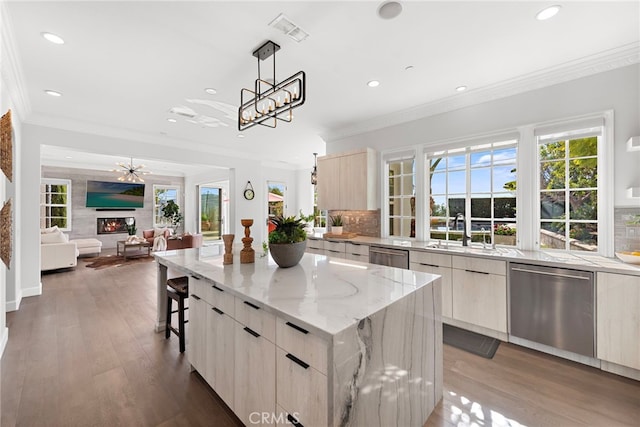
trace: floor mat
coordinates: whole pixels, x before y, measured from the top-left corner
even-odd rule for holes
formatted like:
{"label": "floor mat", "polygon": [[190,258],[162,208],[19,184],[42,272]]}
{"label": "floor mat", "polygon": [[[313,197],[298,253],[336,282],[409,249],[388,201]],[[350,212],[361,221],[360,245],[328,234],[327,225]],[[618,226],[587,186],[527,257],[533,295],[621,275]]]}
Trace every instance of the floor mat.
{"label": "floor mat", "polygon": [[444,343],[469,352],[489,359],[493,358],[500,343],[498,339],[493,338],[452,326],[451,325],[443,324],[443,341]]}
{"label": "floor mat", "polygon": [[86,258],[78,258],[83,261],[89,263],[85,266],[96,269],[102,269],[115,266],[130,265],[149,262],[155,259],[153,256],[134,256],[128,257],[125,261],[123,256],[110,255],[112,256],[106,256]]}

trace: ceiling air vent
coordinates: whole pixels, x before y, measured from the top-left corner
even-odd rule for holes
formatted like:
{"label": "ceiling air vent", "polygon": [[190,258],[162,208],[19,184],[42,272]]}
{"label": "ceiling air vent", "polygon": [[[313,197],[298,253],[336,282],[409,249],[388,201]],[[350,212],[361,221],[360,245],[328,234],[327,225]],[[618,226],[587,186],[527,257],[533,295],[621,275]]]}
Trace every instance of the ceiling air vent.
{"label": "ceiling air vent", "polygon": [[300,42],[306,39],[309,35],[309,34],[292,21],[282,13],[274,19],[268,25],[279,30],[293,39],[297,42]]}

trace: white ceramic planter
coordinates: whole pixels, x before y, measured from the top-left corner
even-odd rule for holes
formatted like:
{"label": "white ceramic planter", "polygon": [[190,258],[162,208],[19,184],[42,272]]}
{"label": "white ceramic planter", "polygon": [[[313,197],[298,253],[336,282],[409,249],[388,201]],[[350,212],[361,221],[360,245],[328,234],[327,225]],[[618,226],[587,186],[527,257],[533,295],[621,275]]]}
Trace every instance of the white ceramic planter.
{"label": "white ceramic planter", "polygon": [[331,233],[335,235],[341,235],[343,232],[343,227],[341,226],[332,226],[331,229]]}

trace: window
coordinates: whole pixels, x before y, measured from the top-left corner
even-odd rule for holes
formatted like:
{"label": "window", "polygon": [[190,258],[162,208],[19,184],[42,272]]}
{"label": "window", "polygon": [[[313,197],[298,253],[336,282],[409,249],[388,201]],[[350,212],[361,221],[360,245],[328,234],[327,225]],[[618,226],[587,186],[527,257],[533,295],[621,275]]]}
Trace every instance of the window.
{"label": "window", "polygon": [[406,237],[415,237],[415,161],[413,157],[408,159],[390,160],[386,161],[386,171],[388,179],[388,234],[391,236]]}
{"label": "window", "polygon": [[470,226],[472,241],[492,241],[499,244],[516,245],[516,158],[517,154],[516,141],[507,141],[436,152],[429,154],[427,164],[430,187],[429,209],[430,215],[429,235],[430,239],[461,240],[464,224],[454,219],[461,213]]}
{"label": "window", "polygon": [[180,205],[179,197],[180,191],[180,186],[162,185],[153,185],[154,195],[154,226],[168,226],[172,224],[163,216],[162,207],[167,201],[172,200],[177,204]]}
{"label": "window", "polygon": [[540,179],[539,189],[540,211],[540,247],[580,251],[598,251],[598,151],[600,128],[582,130],[576,133],[561,135],[538,136],[539,171]]}
{"label": "window", "polygon": [[40,228],[46,228],[55,226],[64,231],[71,231],[71,181],[66,179],[50,179],[46,178],[41,180],[40,211]]}

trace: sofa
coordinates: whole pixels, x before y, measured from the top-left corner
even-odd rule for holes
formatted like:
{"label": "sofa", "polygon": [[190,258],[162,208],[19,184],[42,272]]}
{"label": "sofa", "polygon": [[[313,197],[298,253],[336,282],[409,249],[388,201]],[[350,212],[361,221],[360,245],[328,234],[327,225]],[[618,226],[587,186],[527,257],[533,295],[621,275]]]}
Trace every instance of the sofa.
{"label": "sofa", "polygon": [[171,235],[171,230],[167,228],[153,228],[155,229],[143,230],[143,237],[149,244],[153,246],[155,237],[162,236],[167,240]]}
{"label": "sofa", "polygon": [[75,267],[77,264],[77,259],[79,252],[75,242],[70,242],[68,236],[60,231],[57,226],[41,230],[41,271],[55,270],[55,269]]}
{"label": "sofa", "polygon": [[167,250],[183,249],[192,248],[199,248],[202,246],[203,238],[202,234],[186,234],[179,236],[172,236],[167,239]]}

